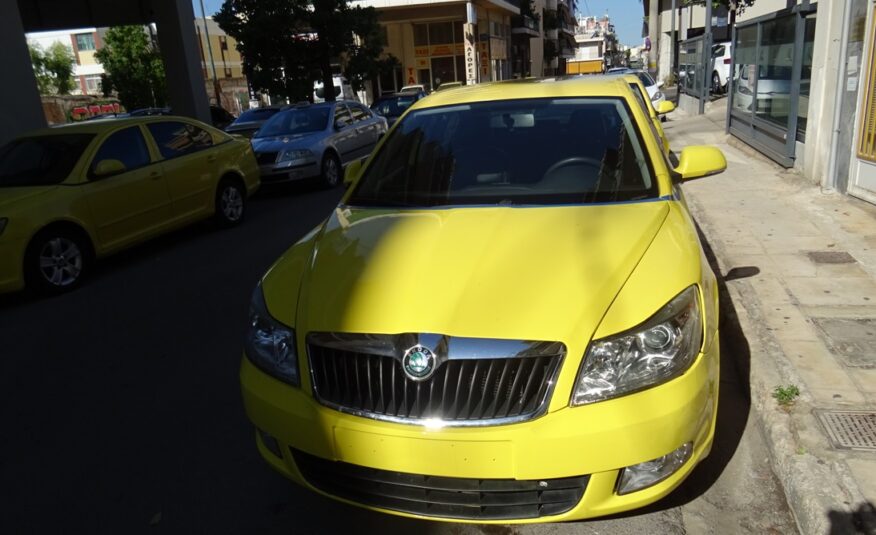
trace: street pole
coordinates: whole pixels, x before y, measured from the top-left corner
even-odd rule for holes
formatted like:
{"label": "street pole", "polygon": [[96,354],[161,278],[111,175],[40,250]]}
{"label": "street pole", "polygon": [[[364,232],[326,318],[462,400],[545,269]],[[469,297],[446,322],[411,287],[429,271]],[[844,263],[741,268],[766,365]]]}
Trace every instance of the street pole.
{"label": "street pole", "polygon": [[202,17],[209,56],[211,64],[214,90],[216,101],[216,106],[221,108],[221,100],[219,86],[214,58],[211,44],[209,31],[206,18],[204,4],[203,0],[199,0],[202,13]]}
{"label": "street pole", "polygon": [[[671,45],[669,63],[669,72],[671,76],[675,73],[675,58],[677,47],[676,24],[676,0],[672,0],[671,5]],[[676,88],[678,88],[678,77],[676,74],[674,77],[676,81]],[[676,102],[678,102],[678,89],[676,89]]]}
{"label": "street pole", "polygon": [[705,110],[705,103],[710,94],[711,67],[712,22],[712,2],[708,0],[705,2],[706,8],[705,27],[705,31],[703,39],[703,58],[702,60],[703,72],[702,76],[703,84],[699,106],[699,114],[704,114]]}

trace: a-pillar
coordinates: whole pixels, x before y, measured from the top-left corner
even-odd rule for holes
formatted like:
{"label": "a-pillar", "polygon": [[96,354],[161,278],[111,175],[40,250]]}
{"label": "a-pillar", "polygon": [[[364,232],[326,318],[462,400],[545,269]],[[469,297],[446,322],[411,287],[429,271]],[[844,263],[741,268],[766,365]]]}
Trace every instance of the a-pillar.
{"label": "a-pillar", "polygon": [[174,114],[186,116],[210,123],[209,103],[201,64],[198,41],[195,31],[194,14],[191,0],[165,0],[152,3],[154,10],[153,14],[157,27],[158,41],[165,68],[169,101]]}
{"label": "a-pillar", "polygon": [[0,145],[4,144],[15,137],[27,131],[47,126],[32,66],[17,2],[16,0],[0,0],[0,50],[3,50],[4,77],[7,81],[0,84],[0,102],[4,103],[3,117],[0,121]]}

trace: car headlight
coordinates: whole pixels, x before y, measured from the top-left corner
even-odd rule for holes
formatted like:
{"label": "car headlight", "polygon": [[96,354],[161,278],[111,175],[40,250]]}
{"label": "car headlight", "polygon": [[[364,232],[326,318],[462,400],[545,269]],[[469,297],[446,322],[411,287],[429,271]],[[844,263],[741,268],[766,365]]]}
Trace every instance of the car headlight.
{"label": "car headlight", "polygon": [[663,383],[683,373],[692,364],[702,345],[703,328],[697,286],[691,286],[679,294],[647,321],[627,332],[591,342],[581,366],[571,400],[572,406],[597,402],[631,393]]}
{"label": "car headlight", "polygon": [[288,163],[288,165],[298,165],[313,160],[313,154],[310,150],[302,149],[287,149],[280,152],[277,163]]}
{"label": "car headlight", "polygon": [[651,98],[652,101],[655,101],[660,99],[664,96],[662,92],[660,91],[656,91],[654,95]]}
{"label": "car headlight", "polygon": [[2,235],[8,223],[8,218],[0,218],[0,235]]}
{"label": "car headlight", "polygon": [[249,316],[245,338],[245,352],[247,357],[258,367],[267,373],[285,382],[295,386],[300,385],[300,380],[294,330],[273,318],[267,310],[261,285],[260,283],[255,289],[252,296],[249,312]]}

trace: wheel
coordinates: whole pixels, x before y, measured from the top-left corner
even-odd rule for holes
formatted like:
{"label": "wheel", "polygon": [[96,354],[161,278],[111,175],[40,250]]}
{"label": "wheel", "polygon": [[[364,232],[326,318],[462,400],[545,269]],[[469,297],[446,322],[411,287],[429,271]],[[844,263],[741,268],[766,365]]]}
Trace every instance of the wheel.
{"label": "wheel", "polygon": [[323,158],[321,166],[321,178],[323,186],[330,189],[335,187],[341,182],[341,165],[336,155],[328,151]]}
{"label": "wheel", "polygon": [[714,72],[712,78],[712,91],[714,94],[719,95],[723,93],[722,89],[723,87],[721,83],[720,78],[717,72]]}
{"label": "wheel", "polygon": [[91,256],[90,244],[80,233],[67,229],[59,228],[46,230],[35,236],[26,250],[24,272],[26,285],[37,292],[45,294],[59,294],[76,288],[81,282],[90,266]]}
{"label": "wheel", "polygon": [[245,191],[238,181],[228,179],[223,179],[217,188],[215,203],[215,217],[218,224],[223,227],[231,227],[241,223],[245,215],[246,201]]}

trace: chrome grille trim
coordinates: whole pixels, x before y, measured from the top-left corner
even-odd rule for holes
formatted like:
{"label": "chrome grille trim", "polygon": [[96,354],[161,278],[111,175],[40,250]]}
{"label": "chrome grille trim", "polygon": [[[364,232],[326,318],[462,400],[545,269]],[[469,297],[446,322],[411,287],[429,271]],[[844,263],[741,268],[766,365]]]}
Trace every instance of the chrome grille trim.
{"label": "chrome grille trim", "polygon": [[[403,333],[397,335],[313,332],[305,337],[314,397],[323,405],[348,414],[396,423],[425,426],[429,428],[495,426],[527,421],[543,415],[547,408],[566,353],[566,346],[559,342],[529,341],[456,337],[434,334]],[[427,380],[414,382],[406,376],[401,364],[407,349],[419,345],[429,348],[435,356],[435,374]]]}

